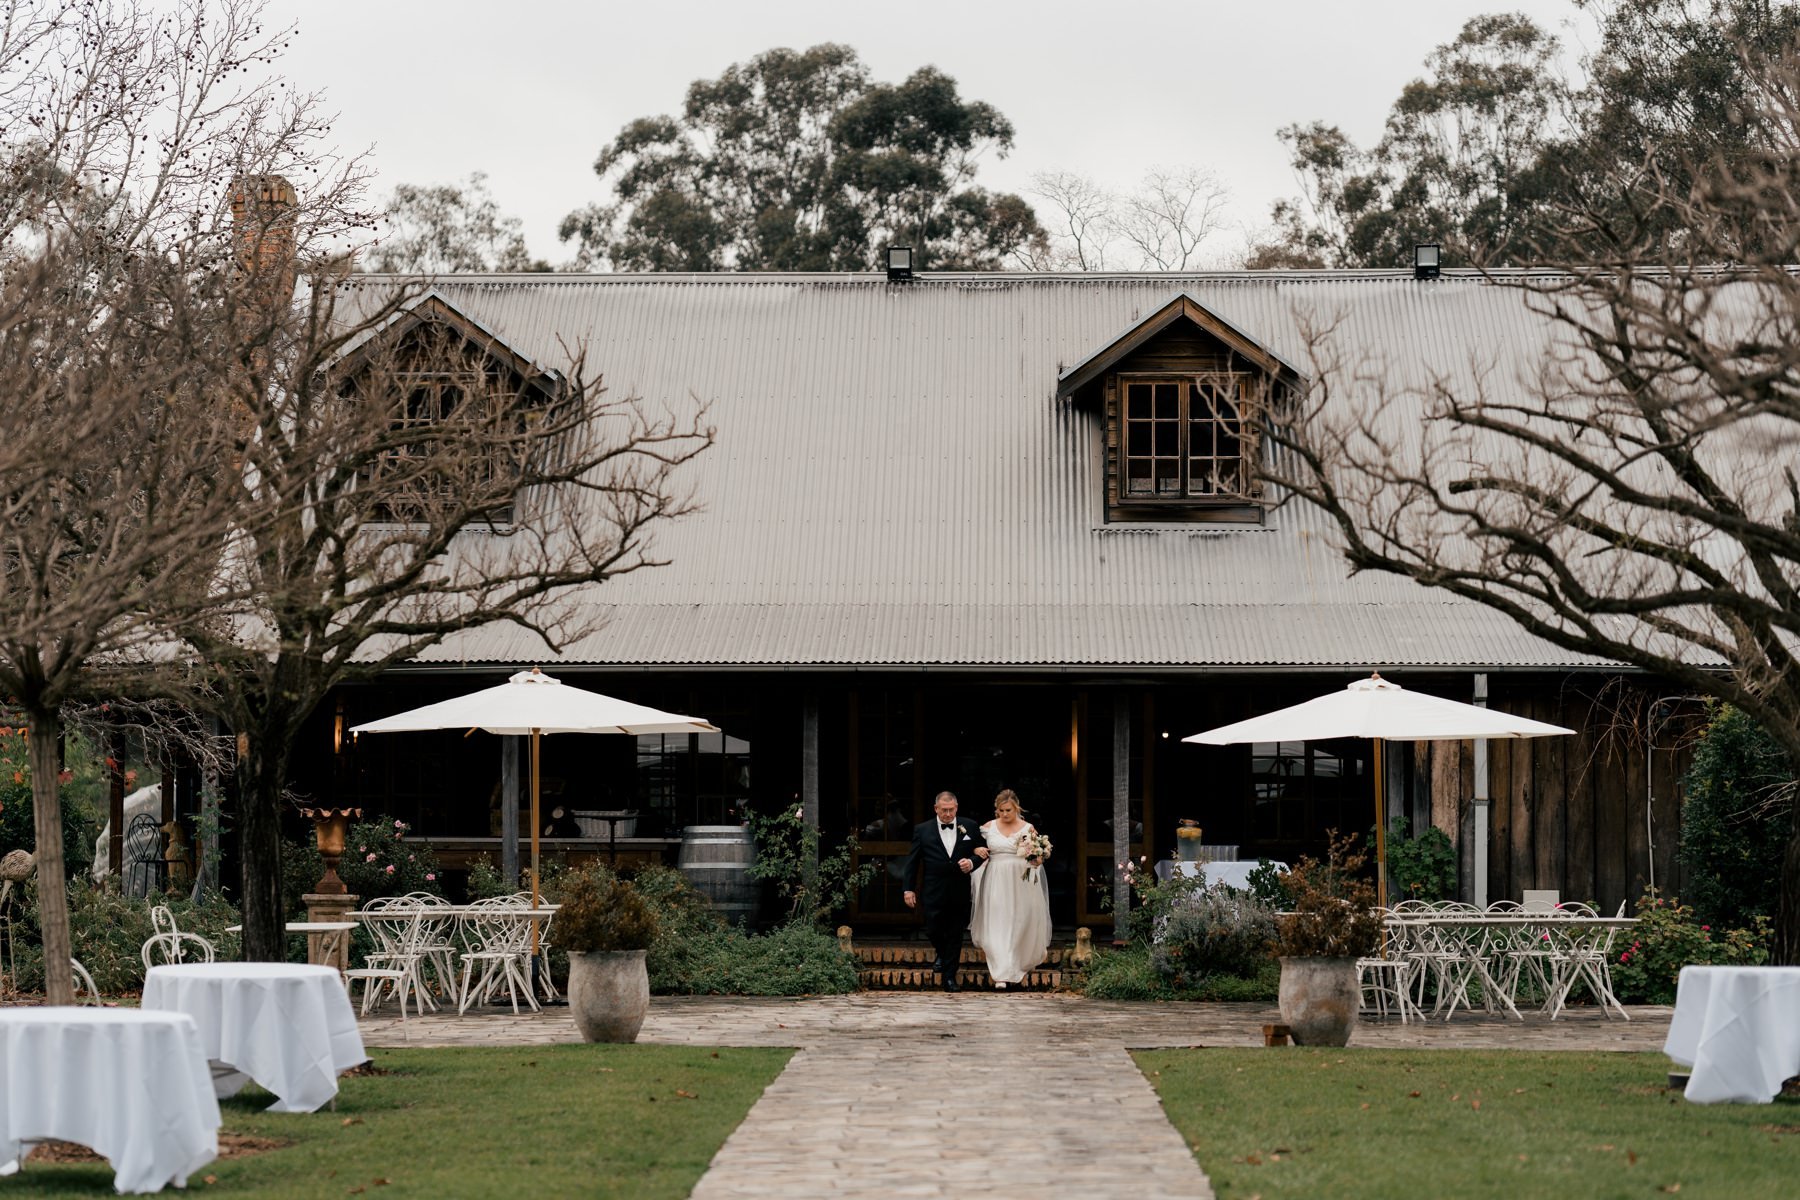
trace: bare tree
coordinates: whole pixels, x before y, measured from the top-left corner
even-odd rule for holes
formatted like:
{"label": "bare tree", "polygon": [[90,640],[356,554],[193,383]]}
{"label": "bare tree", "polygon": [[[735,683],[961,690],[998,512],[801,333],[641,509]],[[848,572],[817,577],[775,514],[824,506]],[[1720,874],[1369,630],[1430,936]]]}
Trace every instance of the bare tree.
{"label": "bare tree", "polygon": [[1109,269],[1178,271],[1198,267],[1201,246],[1222,228],[1229,189],[1211,172],[1200,167],[1158,168],[1149,171],[1136,189],[1126,193],[1107,189],[1088,177],[1070,172],[1046,172],[1034,176],[1031,191],[1044,205],[1045,238],[1022,245],[1012,256],[1017,264],[1033,270],[1098,271]]}
{"label": "bare tree", "polygon": [[[1351,569],[1393,572],[1494,607],[1550,643],[1635,666],[1740,708],[1768,729],[1800,775],[1800,407],[1800,274],[1800,88],[1793,62],[1764,62],[1749,121],[1761,154],[1683,164],[1678,187],[1651,161],[1640,170],[1654,186],[1602,197],[1607,206],[1563,213],[1574,242],[1611,241],[1613,262],[1505,282],[1541,320],[1546,358],[1528,378],[1510,378],[1479,361],[1403,398],[1386,387],[1387,371],[1357,355],[1325,322],[1313,330],[1314,385],[1272,434],[1286,451],[1273,468],[1278,481],[1334,517]],[[1798,806],[1783,865],[1776,930],[1778,960],[1800,963],[1800,810]],[[1637,214],[1622,221],[1613,200],[1629,193]]]}
{"label": "bare tree", "polygon": [[1028,269],[1088,272],[1106,270],[1108,250],[1117,237],[1113,224],[1118,203],[1116,196],[1089,177],[1071,171],[1040,172],[1032,177],[1029,193],[1043,202],[1039,217],[1046,230],[1046,238],[1022,247],[1015,259]]}
{"label": "bare tree", "polygon": [[1224,208],[1230,190],[1209,170],[1193,167],[1170,169],[1157,167],[1148,172],[1138,189],[1125,197],[1113,223],[1121,239],[1136,249],[1146,270],[1181,271],[1198,265],[1197,258],[1201,245],[1221,227]]}
{"label": "bare tree", "polygon": [[254,0],[192,0],[167,11],[131,1],[89,6],[32,0],[8,7],[0,29],[0,502],[0,684],[29,716],[46,975],[52,1002],[70,1001],[69,941],[55,763],[62,708],[110,685],[115,667],[168,656],[154,617],[202,602],[234,505],[219,468],[233,461],[230,415],[212,402],[225,368],[242,281],[222,232],[233,178],[268,169],[306,169],[324,200],[311,211],[315,235],[339,235],[365,218],[335,202],[354,190],[358,169],[315,150],[327,125],[311,99],[260,75],[288,34],[265,28]]}
{"label": "bare tree", "polygon": [[606,391],[576,346],[551,370],[524,361],[418,287],[352,279],[313,286],[303,303],[287,310],[274,355],[244,354],[233,377],[232,408],[243,414],[238,532],[227,554],[222,593],[243,599],[178,624],[176,632],[204,666],[203,676],[173,682],[193,706],[216,715],[239,736],[235,780],[241,854],[245,954],[251,959],[279,959],[285,947],[280,882],[280,826],[291,750],[305,722],[334,685],[373,676],[468,628],[502,620],[539,633],[548,649],[591,630],[591,607],[561,602],[571,588],[659,564],[652,545],[655,527],[692,509],[675,472],[712,443],[702,403],[664,412]]}

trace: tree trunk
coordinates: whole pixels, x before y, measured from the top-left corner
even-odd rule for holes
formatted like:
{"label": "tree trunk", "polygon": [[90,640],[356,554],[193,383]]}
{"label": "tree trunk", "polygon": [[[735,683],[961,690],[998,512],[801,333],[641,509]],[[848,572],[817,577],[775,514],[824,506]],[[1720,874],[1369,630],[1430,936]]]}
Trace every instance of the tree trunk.
{"label": "tree trunk", "polygon": [[254,744],[238,758],[236,773],[239,820],[240,898],[243,929],[242,946],[245,961],[278,962],[286,959],[286,936],[282,894],[280,821],[285,755],[265,756]]}
{"label": "tree trunk", "polygon": [[74,1004],[71,939],[66,876],[57,749],[61,731],[59,716],[55,712],[29,711],[29,743],[36,843],[35,860],[38,889],[38,902],[47,997],[51,1005]]}

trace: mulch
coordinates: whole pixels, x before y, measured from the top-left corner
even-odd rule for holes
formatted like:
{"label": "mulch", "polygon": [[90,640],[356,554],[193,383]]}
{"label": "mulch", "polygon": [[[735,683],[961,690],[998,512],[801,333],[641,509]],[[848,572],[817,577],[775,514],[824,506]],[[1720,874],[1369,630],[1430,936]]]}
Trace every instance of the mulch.
{"label": "mulch", "polygon": [[[50,1164],[73,1164],[98,1163],[106,1161],[87,1147],[64,1141],[46,1141],[36,1145],[27,1158],[27,1163]],[[221,1131],[218,1136],[220,1159],[240,1158],[282,1148],[293,1143],[288,1140],[242,1135]]]}

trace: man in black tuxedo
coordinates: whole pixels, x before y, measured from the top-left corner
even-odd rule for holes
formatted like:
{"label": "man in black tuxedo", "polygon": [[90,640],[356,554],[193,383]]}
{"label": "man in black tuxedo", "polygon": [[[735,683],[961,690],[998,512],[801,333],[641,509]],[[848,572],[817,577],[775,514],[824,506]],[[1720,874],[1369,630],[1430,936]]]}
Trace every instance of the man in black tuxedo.
{"label": "man in black tuxedo", "polygon": [[[940,972],[945,991],[958,991],[957,974],[964,934],[969,923],[971,904],[970,875],[987,855],[984,839],[974,822],[957,817],[958,801],[952,792],[939,792],[934,804],[935,818],[915,827],[902,878],[908,886],[903,898],[908,908],[923,907],[927,935],[937,954],[936,970]],[[922,867],[922,882],[917,891],[911,888]]]}

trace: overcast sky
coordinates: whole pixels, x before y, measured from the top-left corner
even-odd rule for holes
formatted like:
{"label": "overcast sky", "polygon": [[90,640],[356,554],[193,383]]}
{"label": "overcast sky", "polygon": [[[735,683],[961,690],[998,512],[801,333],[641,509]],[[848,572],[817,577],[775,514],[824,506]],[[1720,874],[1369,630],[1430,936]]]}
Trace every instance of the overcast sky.
{"label": "overcast sky", "polygon": [[678,111],[686,86],[769,48],[837,41],[854,46],[878,80],[897,82],[922,65],[934,65],[957,80],[963,97],[989,101],[1016,125],[1016,147],[1006,159],[983,164],[979,183],[1024,192],[1034,172],[1071,169],[1115,186],[1130,185],[1151,165],[1208,165],[1231,186],[1233,225],[1264,225],[1271,201],[1296,190],[1276,129],[1315,117],[1340,125],[1362,145],[1374,140],[1401,85],[1422,73],[1423,58],[1479,12],[1521,10],[1561,36],[1570,72],[1590,36],[1570,0],[1178,0],[921,0],[902,6],[841,0],[668,0],[633,4],[554,0],[273,0],[270,14],[299,24],[284,70],[300,87],[325,91],[343,147],[372,148],[383,197],[399,182],[440,184],[485,171],[501,208],[522,218],[531,252],[559,264],[573,253],[555,234],[564,214],[602,195],[591,165],[600,147],[631,118]]}

